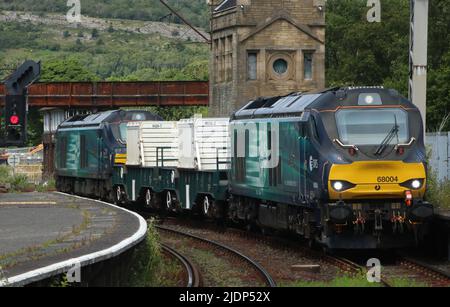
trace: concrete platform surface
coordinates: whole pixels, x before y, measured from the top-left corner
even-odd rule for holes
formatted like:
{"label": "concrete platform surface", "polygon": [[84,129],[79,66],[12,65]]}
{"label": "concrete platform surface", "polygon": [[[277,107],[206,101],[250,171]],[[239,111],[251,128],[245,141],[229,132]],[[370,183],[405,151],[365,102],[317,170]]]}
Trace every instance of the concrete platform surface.
{"label": "concrete platform surface", "polygon": [[82,266],[98,262],[116,256],[132,247],[145,238],[147,227],[145,220],[135,213],[112,205],[97,201],[54,192],[46,193],[0,194],[0,285],[23,285],[50,277],[67,271],[76,263]]}

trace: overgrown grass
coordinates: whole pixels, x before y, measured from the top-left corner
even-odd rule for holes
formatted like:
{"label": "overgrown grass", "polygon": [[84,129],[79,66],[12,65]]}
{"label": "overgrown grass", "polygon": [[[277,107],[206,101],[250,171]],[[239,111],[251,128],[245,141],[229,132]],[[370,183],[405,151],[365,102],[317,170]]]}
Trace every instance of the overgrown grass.
{"label": "overgrown grass", "polygon": [[437,178],[436,174],[430,169],[428,171],[427,185],[426,200],[437,208],[450,209],[450,180],[441,181],[441,183]]}
{"label": "overgrown grass", "polygon": [[154,221],[150,220],[148,223],[148,228],[146,241],[135,251],[131,262],[133,265],[128,276],[124,281],[124,286],[141,287],[153,287],[159,285],[159,277],[163,261],[162,260],[162,255],[159,243],[159,236],[154,225]]}
{"label": "overgrown grass", "polygon": [[383,286],[379,283],[372,283],[368,282],[365,274],[354,276],[346,275],[336,276],[333,280],[327,281],[304,281],[300,280],[296,282],[287,284],[281,286],[298,287],[378,287]]}
{"label": "overgrown grass", "polygon": [[424,283],[422,283],[410,280],[406,278],[395,278],[391,280],[390,279],[390,284],[394,287],[425,287],[428,286]]}
{"label": "overgrown grass", "polygon": [[[368,282],[365,274],[361,274],[356,276],[344,275],[339,276],[330,281],[297,281],[297,282],[284,285],[282,286],[297,287],[383,287],[383,284],[379,283],[372,283]],[[403,278],[393,278],[395,279],[389,280],[390,284],[394,287],[423,287],[427,285]]]}
{"label": "overgrown grass", "polygon": [[0,168],[0,186],[6,186],[9,190],[9,192],[31,192],[35,191],[40,192],[44,192],[55,191],[55,182],[53,178],[45,182],[41,182],[41,183],[37,185],[30,183],[28,177],[23,174],[17,174],[13,175],[12,170],[9,166],[1,165]]}
{"label": "overgrown grass", "polygon": [[43,192],[56,191],[55,179],[51,179],[47,181],[39,184],[39,185],[36,186],[36,191],[39,192]]}
{"label": "overgrown grass", "polygon": [[27,175],[21,174],[17,174],[13,175],[10,167],[1,165],[0,168],[0,185],[9,187],[10,192],[28,192],[36,190],[34,184],[29,183]]}

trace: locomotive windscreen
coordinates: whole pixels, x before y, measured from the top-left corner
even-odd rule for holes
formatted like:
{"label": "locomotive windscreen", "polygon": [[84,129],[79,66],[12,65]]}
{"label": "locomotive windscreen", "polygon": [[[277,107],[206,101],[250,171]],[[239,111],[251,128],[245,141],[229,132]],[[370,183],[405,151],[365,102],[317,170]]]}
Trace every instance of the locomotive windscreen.
{"label": "locomotive windscreen", "polygon": [[345,144],[350,145],[379,145],[395,127],[397,132],[393,141],[397,144],[408,142],[408,113],[401,109],[385,108],[379,109],[345,109],[341,110],[336,113],[336,121],[340,140]]}

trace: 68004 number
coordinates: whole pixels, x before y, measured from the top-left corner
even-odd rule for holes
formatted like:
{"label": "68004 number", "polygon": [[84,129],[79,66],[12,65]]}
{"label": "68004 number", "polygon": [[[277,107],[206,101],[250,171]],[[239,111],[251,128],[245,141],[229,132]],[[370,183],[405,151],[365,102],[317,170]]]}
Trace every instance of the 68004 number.
{"label": "68004 number", "polygon": [[380,183],[385,183],[398,182],[398,177],[396,176],[381,176],[377,177],[377,182]]}

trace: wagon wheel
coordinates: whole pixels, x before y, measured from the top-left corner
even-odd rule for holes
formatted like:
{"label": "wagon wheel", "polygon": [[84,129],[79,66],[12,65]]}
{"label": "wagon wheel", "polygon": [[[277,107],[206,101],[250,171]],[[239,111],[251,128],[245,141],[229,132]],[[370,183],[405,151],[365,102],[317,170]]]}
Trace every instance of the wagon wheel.
{"label": "wagon wheel", "polygon": [[119,205],[123,203],[123,192],[121,186],[116,186],[114,190],[114,200],[115,204]]}
{"label": "wagon wheel", "polygon": [[172,193],[169,191],[167,191],[166,198],[166,208],[168,211],[172,209],[173,207],[174,202],[173,201]]}
{"label": "wagon wheel", "polygon": [[152,189],[147,188],[146,190],[145,188],[144,201],[145,207],[152,207],[153,199],[153,194],[151,190]]}
{"label": "wagon wheel", "polygon": [[207,217],[214,217],[215,211],[215,202],[211,197],[206,195],[205,197],[204,195],[202,207],[203,215]]}

